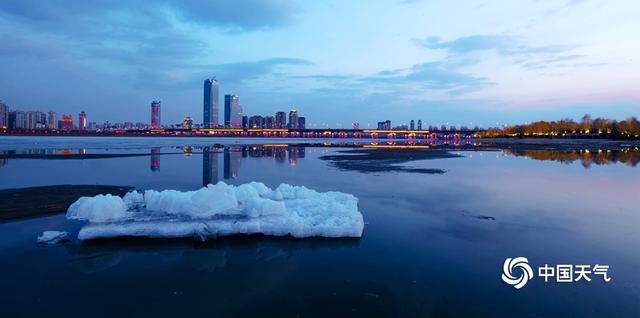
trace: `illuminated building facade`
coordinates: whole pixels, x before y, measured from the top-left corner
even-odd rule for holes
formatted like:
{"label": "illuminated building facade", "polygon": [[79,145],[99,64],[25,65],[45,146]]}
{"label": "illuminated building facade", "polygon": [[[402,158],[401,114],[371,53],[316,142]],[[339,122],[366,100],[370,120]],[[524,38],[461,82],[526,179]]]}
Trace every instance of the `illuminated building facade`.
{"label": "illuminated building facade", "polygon": [[215,78],[207,79],[204,82],[203,96],[204,94],[203,103],[203,126],[206,128],[214,128],[218,126],[219,98],[219,87],[218,82]]}
{"label": "illuminated building facade", "polygon": [[83,110],[83,112],[79,113],[78,118],[78,129],[81,130],[86,130],[87,128],[87,119],[86,114]]}
{"label": "illuminated building facade", "polygon": [[73,116],[71,115],[62,115],[61,124],[61,129],[64,130],[73,130]]}
{"label": "illuminated building facade", "polygon": [[289,113],[289,124],[288,128],[293,129],[298,129],[298,114],[296,110],[290,110]]}
{"label": "illuminated building facade", "polygon": [[160,128],[161,124],[161,102],[159,101],[153,101],[151,104],[151,127],[152,129],[156,128]]}
{"label": "illuminated building facade", "polygon": [[242,110],[241,106],[239,102],[239,97],[236,95],[225,95],[224,113],[225,119],[225,127],[234,128],[238,128],[242,127]]}

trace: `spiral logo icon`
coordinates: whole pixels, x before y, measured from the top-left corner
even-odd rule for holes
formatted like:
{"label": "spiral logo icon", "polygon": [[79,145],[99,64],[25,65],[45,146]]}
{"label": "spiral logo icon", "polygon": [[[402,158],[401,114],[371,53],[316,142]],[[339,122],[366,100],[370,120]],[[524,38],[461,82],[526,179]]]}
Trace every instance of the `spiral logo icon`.
{"label": "spiral logo icon", "polygon": [[[506,283],[513,286],[514,288],[519,289],[523,287],[533,276],[533,271],[528,263],[528,259],[525,257],[517,257],[515,258],[507,258],[504,263],[503,268],[502,280]],[[521,274],[517,276],[513,274],[516,269],[521,269]]]}

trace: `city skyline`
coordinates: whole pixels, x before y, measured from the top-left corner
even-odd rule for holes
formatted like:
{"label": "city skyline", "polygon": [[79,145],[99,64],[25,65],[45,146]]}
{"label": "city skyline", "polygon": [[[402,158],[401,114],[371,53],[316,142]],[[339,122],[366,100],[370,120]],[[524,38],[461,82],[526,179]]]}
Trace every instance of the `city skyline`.
{"label": "city skyline", "polygon": [[[162,6],[148,2],[135,11],[121,1],[81,6],[24,1],[0,3],[0,36],[7,45],[0,49],[0,68],[13,75],[0,79],[0,99],[18,109],[57,109],[59,113],[77,113],[81,108],[99,122],[148,121],[148,102],[157,98],[167,105],[162,115],[169,122],[179,122],[186,113],[198,119],[202,117],[202,79],[214,73],[221,82],[220,90],[237,94],[251,113],[264,113],[297,105],[314,121],[307,124],[349,127],[354,120],[364,127],[386,117],[396,122],[419,117],[427,122],[490,126],[569,117],[575,119],[587,112],[594,116],[621,119],[638,115],[640,97],[634,84],[640,82],[640,46],[634,40],[640,4],[632,1],[607,2],[598,0],[528,1],[516,4],[503,4],[467,1],[455,5],[422,1],[381,1],[373,5],[361,2],[308,3],[252,0],[230,3],[167,2]],[[48,84],[34,90],[31,84],[33,73]],[[500,23],[483,23],[501,15]],[[325,21],[333,21],[330,27],[317,28]],[[106,23],[82,23],[88,19],[100,20]],[[116,30],[107,29],[106,25],[117,25]]]}

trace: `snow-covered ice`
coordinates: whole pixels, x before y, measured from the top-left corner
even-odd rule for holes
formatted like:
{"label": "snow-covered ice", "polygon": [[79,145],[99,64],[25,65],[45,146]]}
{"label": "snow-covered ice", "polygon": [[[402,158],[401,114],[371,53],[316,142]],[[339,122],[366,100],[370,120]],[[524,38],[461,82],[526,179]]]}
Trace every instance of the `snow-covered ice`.
{"label": "snow-covered ice", "polygon": [[68,232],[58,231],[44,231],[41,236],[38,236],[37,241],[38,243],[55,244],[68,240]]}
{"label": "snow-covered ice", "polygon": [[363,231],[364,223],[362,214],[358,210],[358,199],[352,195],[339,192],[327,192],[321,193],[305,187],[282,184],[274,190],[261,183],[253,182],[238,186],[228,185],[222,182],[193,191],[166,190],[162,191],[148,190],[143,193],[135,191],[127,193],[124,197],[101,195],[93,197],[82,197],[70,206],[67,212],[67,218],[88,221],[78,234],[80,240],[126,236],[140,236],[156,238],[173,237],[195,237],[203,240],[212,237],[236,234],[260,234],[279,236],[289,235],[300,238],[317,236],[330,237],[360,237]]}

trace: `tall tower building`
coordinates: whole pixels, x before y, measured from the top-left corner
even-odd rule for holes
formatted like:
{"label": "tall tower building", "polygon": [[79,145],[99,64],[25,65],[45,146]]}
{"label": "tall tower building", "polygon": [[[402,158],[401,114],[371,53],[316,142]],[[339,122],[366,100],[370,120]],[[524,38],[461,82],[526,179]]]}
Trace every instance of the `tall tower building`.
{"label": "tall tower building", "polygon": [[415,130],[415,122],[416,121],[412,120],[410,122],[410,130]]}
{"label": "tall tower building", "polygon": [[239,103],[239,97],[236,95],[225,95],[224,113],[225,119],[225,127],[238,128],[242,127],[242,109]]}
{"label": "tall tower building", "polygon": [[279,129],[286,128],[287,124],[286,112],[276,112],[275,117],[275,128],[281,128]]}
{"label": "tall tower building", "polygon": [[72,115],[62,115],[62,119],[61,128],[63,130],[69,131],[67,130],[73,130],[73,119]]}
{"label": "tall tower building", "polygon": [[57,113],[53,111],[49,111],[48,113],[47,120],[47,128],[50,129],[57,129],[58,118]]}
{"label": "tall tower building", "polygon": [[83,110],[78,116],[78,129],[81,130],[86,130],[87,128],[87,119],[86,114]]}
{"label": "tall tower building", "polygon": [[203,116],[204,115],[203,122],[204,128],[212,128],[217,127],[218,123],[219,101],[219,88],[218,81],[214,78],[204,80]]}
{"label": "tall tower building", "polygon": [[9,126],[8,123],[8,109],[7,105],[0,101],[0,128],[5,128]]}
{"label": "tall tower building", "polygon": [[151,129],[160,128],[161,122],[161,102],[159,101],[153,101],[151,104]]}
{"label": "tall tower building", "polygon": [[418,120],[417,125],[417,130],[422,130],[422,121],[420,120]]}
{"label": "tall tower building", "polygon": [[292,110],[289,111],[289,129],[298,129],[298,115],[297,111],[292,109]]}

